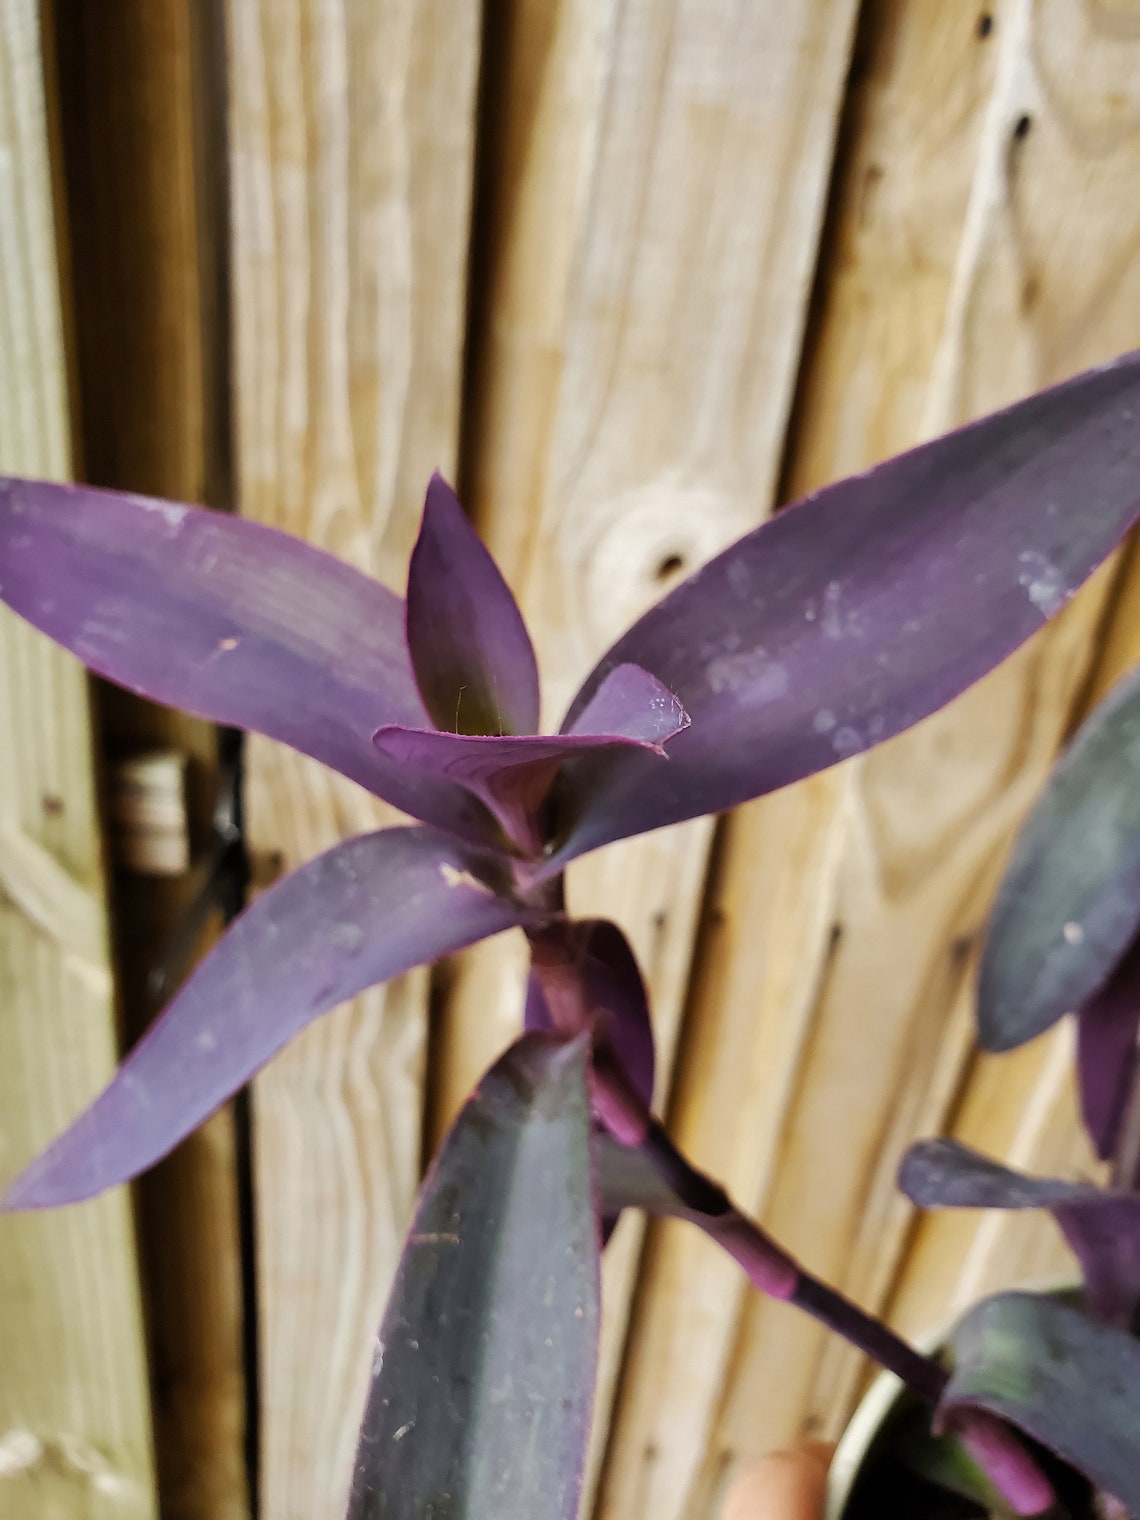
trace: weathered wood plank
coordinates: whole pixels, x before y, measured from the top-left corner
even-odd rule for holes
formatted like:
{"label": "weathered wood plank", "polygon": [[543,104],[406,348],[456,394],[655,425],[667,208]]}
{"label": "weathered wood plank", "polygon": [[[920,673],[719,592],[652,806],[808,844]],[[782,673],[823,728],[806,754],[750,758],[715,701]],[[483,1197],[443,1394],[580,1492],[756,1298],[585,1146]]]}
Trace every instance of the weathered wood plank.
{"label": "weathered wood plank", "polygon": [[[379,7],[365,0],[230,0],[228,7],[234,286],[237,485],[242,512],[300,534],[371,570],[401,590],[427,480],[434,466],[452,470],[457,453],[479,32],[476,0],[401,0]],[[419,972],[324,1019],[274,1063],[256,1083],[254,1121],[262,1391],[262,1510],[268,1520],[299,1520],[336,1511],[346,1490],[373,1340],[420,1171],[427,976]],[[388,819],[388,813],[352,785],[266,742],[248,746],[248,822],[262,876]]]}
{"label": "weathered wood plank", "polygon": [[[513,0],[491,8],[486,54],[485,180],[478,222],[471,379],[462,472],[468,505],[521,599],[543,667],[545,719],[555,723],[589,665],[626,624],[671,584],[760,520],[771,506],[795,372],[846,66],[854,4],[595,3],[591,0]],[[569,891],[575,912],[611,916],[628,932],[651,983],[664,1096],[677,1037],[711,828],[702,823],[611,850],[573,870]],[[440,1109],[448,1113],[518,1022],[523,954],[489,947],[463,966],[441,1044]],[[605,1435],[642,1233],[632,1220],[606,1253],[606,1322],[597,1422]]]}
{"label": "weathered wood plank", "polygon": [[[97,484],[225,506],[224,326],[217,257],[225,236],[217,202],[218,156],[207,118],[225,108],[210,28],[217,7],[192,0],[112,0],[94,9],[82,0],[55,0],[65,178],[73,251],[77,354],[85,478]],[[159,1487],[163,1515],[172,1520],[242,1520],[248,1513],[240,1255],[233,1123],[225,1113],[217,1117],[139,1184],[141,1255],[149,1292]],[[157,1010],[146,976],[177,932],[201,880],[179,857],[178,833],[168,836],[165,867],[152,840],[146,852],[124,849],[112,795],[107,802],[115,862],[114,913],[127,1037],[136,1036]],[[180,848],[199,860],[207,850],[217,773],[217,743],[213,727],[107,687],[100,688],[101,737],[121,776],[140,754],[171,751],[186,758],[189,835]]]}
{"label": "weathered wood plank", "polygon": [[[1057,627],[945,713],[824,781],[840,838],[821,857],[814,891],[799,881],[817,937],[783,1006],[757,1010],[754,988],[765,985],[783,903],[753,885],[765,833],[793,801],[777,796],[741,813],[727,829],[725,894],[747,925],[728,964],[711,936],[705,953],[722,960],[709,997],[694,1002],[685,1048],[735,1053],[736,1078],[707,1106],[699,1096],[700,1060],[678,1096],[678,1122],[699,1160],[720,1152],[744,1201],[814,1269],[872,1307],[888,1294],[905,1239],[909,1213],[893,1193],[894,1163],[912,1133],[937,1130],[956,1095],[969,1053],[969,953],[1008,833],[1038,787],[1064,731],[1086,667],[1106,581],[1104,576]],[[809,351],[790,463],[791,496],[1109,355],[1140,339],[1140,277],[1130,256],[1137,234],[1135,109],[1127,104],[1137,59],[1127,25],[1093,38],[1072,8],[1008,3],[980,13],[945,0],[913,5],[878,0],[866,8],[817,329]],[[617,1421],[603,1515],[695,1516],[710,1513],[737,1460],[807,1433],[835,1431],[853,1397],[859,1364],[807,1320],[738,1290],[716,1300],[699,1285],[707,1264],[664,1231],[657,1248]]]}
{"label": "weathered wood plank", "polygon": [[[89,688],[81,667],[7,613],[0,620],[0,805],[5,855],[0,904],[0,1082],[0,1172],[6,1180],[76,1114],[107,1080],[116,1062],[116,1038],[105,885],[96,805]],[[17,1520],[36,1514],[76,1520],[150,1520],[157,1515],[147,1375],[129,1195],[123,1191],[68,1211],[0,1220],[0,1517]],[[0,10],[0,467],[9,472],[67,477],[72,459],[40,23],[34,0],[14,0]]]}

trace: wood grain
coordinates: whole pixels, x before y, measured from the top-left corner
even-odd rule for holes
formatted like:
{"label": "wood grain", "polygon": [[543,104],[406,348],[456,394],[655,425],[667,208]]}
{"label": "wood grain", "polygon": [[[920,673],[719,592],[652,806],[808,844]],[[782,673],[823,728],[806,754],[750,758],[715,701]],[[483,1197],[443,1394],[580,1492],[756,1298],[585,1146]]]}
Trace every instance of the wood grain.
{"label": "wood grain", "polygon": [[[1068,725],[1087,667],[1109,576],[1103,575],[1055,627],[944,713],[828,778],[823,804],[839,836],[817,855],[815,884],[797,880],[810,921],[784,925],[781,897],[765,886],[761,852],[791,798],[774,796],[740,812],[727,829],[723,894],[746,924],[728,950],[715,932],[701,946],[676,1121],[700,1161],[717,1154],[744,1201],[814,1270],[872,1308],[888,1296],[907,1237],[910,1216],[892,1188],[898,1154],[914,1132],[936,1132],[951,1109],[970,1059],[970,953],[1010,830],[1033,796]],[[1082,36],[1073,7],[991,5],[985,29],[973,8],[932,0],[925,4],[875,3],[865,8],[812,343],[808,348],[786,483],[793,496],[1136,343],[1140,335],[1140,284],[1130,253],[1136,234],[1134,112],[1122,105],[1113,125],[1093,124],[1109,85],[1125,93],[1137,59],[1125,24],[1111,38]],[[727,1284],[719,1295],[704,1286],[709,1265],[673,1231],[661,1231],[647,1274],[599,1513],[697,1517],[712,1513],[738,1461],[780,1443],[839,1428],[857,1388],[859,1363],[807,1320]],[[754,989],[771,984],[771,943],[807,944],[784,1005],[768,1009]],[[701,1092],[711,1060],[729,1073],[714,1099]]]}
{"label": "wood grain", "polygon": [[[89,689],[80,665],[5,612],[0,620],[0,828],[5,842],[0,907],[0,1081],[0,1175],[6,1183],[105,1084],[116,1063],[116,1038],[106,896],[96,803]],[[121,1190],[91,1204],[50,1214],[0,1219],[0,1515],[9,1520],[39,1515],[68,1520],[152,1520],[157,1514],[146,1362],[129,1196]],[[67,478],[73,466],[39,16],[33,0],[14,0],[0,9],[0,274],[4,292],[0,325],[0,466],[7,472]]]}
{"label": "wood grain", "polygon": [[[1140,15],[1079,12],[1055,5],[1042,5],[1021,15],[1026,115],[1047,133],[1041,151],[1063,170],[1055,187],[1088,239],[1089,272],[1083,285],[1066,287],[1080,296],[1068,314],[1069,328],[1089,338],[1105,323],[1104,351],[1132,346],[1140,339],[1140,282],[1129,265],[1140,234],[1140,218],[1121,216],[1114,196],[1136,194],[1135,157],[1140,130],[1140,93],[1134,79],[1140,60]],[[1082,1129],[1073,1075],[1073,1030],[1067,1025],[1009,1056],[977,1056],[950,1131],[965,1142],[1029,1171],[1068,1176],[1103,1177]],[[1072,1276],[1075,1264],[1047,1217],[992,1215],[979,1224],[976,1216],[942,1213],[922,1218],[891,1306],[891,1319],[913,1333],[982,1294],[1017,1282]],[[1122,558],[1088,678],[1070,717],[1070,731],[1140,657],[1140,568],[1134,539]],[[1032,293],[1046,299],[1037,266],[1031,265]],[[1058,315],[1066,310],[1058,289],[1051,307]],[[1028,107],[1044,101],[1044,121]],[[1040,229],[1019,221],[1017,225],[1042,236]],[[1081,255],[1073,246],[1068,255],[1074,265]]]}
{"label": "wood grain", "polygon": [[[482,191],[477,218],[471,368],[462,475],[469,507],[519,596],[540,656],[546,722],[556,723],[588,667],[627,624],[672,584],[760,520],[771,506],[794,379],[847,61],[854,4],[595,3],[591,0],[512,0],[490,7],[487,39]],[[628,934],[651,984],[663,1098],[677,1039],[712,829],[704,821],[605,852],[571,871],[570,902],[576,914],[612,916]],[[444,1023],[437,1074],[438,1122],[455,1110],[472,1081],[518,1025],[525,956],[510,946],[482,950],[463,967]],[[597,1412],[599,1438],[608,1422],[641,1238],[637,1221],[628,1221],[607,1252],[604,1293],[606,1321]]]}
{"label": "wood grain", "polygon": [[[473,0],[397,0],[380,8],[363,0],[232,0],[228,3],[237,473],[240,510],[293,531],[372,571],[401,591],[427,480],[436,466],[452,473],[457,454],[480,12]],[[261,1357],[261,1507],[266,1520],[302,1520],[339,1511],[347,1486],[373,1341],[419,1176],[428,978],[423,972],[369,993],[320,1022],[271,1065],[255,1087],[254,1130]],[[261,880],[342,838],[389,821],[390,814],[350,784],[267,742],[253,741],[247,751],[249,831]]]}
{"label": "wood grain", "polygon": [[[85,478],[96,484],[226,506],[225,327],[218,254],[225,231],[219,217],[217,178],[222,169],[209,120],[224,109],[211,0],[109,0],[95,9],[79,0],[56,0],[66,193],[73,248],[77,355]],[[246,1415],[242,1333],[242,1275],[233,1120],[226,1112],[216,1117],[139,1184],[140,1238],[149,1298],[160,1499],[165,1520],[244,1520],[249,1512],[244,1440]],[[101,738],[110,760],[107,808],[118,867],[114,876],[115,937],[127,1038],[136,1037],[158,1011],[147,978],[178,931],[201,880],[179,849],[197,862],[207,851],[218,771],[214,728],[105,685],[100,688]],[[157,752],[183,757],[187,833],[136,838],[130,851],[119,830],[115,782]]]}

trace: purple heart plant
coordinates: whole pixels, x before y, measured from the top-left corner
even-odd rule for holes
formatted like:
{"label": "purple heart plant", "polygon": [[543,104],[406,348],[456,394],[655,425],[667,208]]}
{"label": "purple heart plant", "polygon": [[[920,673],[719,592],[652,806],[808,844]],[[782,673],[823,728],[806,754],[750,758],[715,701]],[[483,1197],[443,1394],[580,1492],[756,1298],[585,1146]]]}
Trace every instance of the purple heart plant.
{"label": "purple heart plant", "polygon": [[[367,987],[512,927],[526,933],[533,956],[523,1032],[471,1095],[427,1175],[381,1329],[349,1507],[351,1520],[451,1513],[502,1520],[569,1520],[577,1514],[595,1378],[600,1242],[623,1206],[684,1216],[730,1253],[760,1289],[807,1310],[898,1374],[924,1407],[927,1439],[951,1447],[1007,1509],[1034,1514],[1053,1505],[1074,1469],[1140,1515],[1140,1435],[1128,1412],[1140,1393],[1140,1347],[1126,1332],[1140,1286],[1131,1197],[1021,1180],[942,1147],[922,1174],[949,1179],[934,1202],[1017,1200],[1053,1208],[1088,1273],[1088,1314],[1036,1300],[991,1301],[964,1325],[953,1375],[809,1274],[682,1156],[652,1113],[653,1034],[643,981],[619,927],[565,915],[562,871],[576,856],[615,840],[735,806],[866,750],[931,714],[1003,660],[1063,606],[1140,515],[1140,355],[1133,354],[817,493],[741,539],[646,612],[590,672],[556,734],[538,735],[539,683],[533,649],[513,596],[442,478],[431,480],[404,600],[330,556],[273,529],[188,506],[40,481],[0,481],[0,596],[14,610],[113,682],[216,722],[261,732],[315,757],[420,821],[344,841],[275,884],[244,911],[133,1050],[108,1088],[9,1188],[8,1210],[73,1203],[135,1176],[164,1156],[314,1018]],[[984,985],[983,1025],[997,1044],[1033,1033],[1079,1000],[1098,1124],[1131,1135],[1134,1081],[1117,1081],[1122,1049],[1135,1047],[1138,1002],[1103,982],[1107,955],[1122,956],[1140,921],[1131,838],[1140,822],[1116,747],[1108,768],[1123,797],[1100,823],[1096,876],[1096,910],[1066,906],[1062,945],[1016,930],[1017,950]],[[1036,1392],[1037,1377],[1056,1377],[1069,1406]],[[1052,839],[1053,814],[1026,838]]]}
{"label": "purple heart plant", "polygon": [[1098,1157],[1111,1165],[1110,1186],[1024,1176],[950,1140],[919,1141],[902,1159],[901,1190],[923,1208],[1048,1209],[1080,1265],[1084,1288],[1075,1300],[1003,1294],[976,1307],[953,1335],[957,1363],[942,1409],[985,1409],[1005,1416],[1085,1475],[1098,1493],[1098,1515],[1140,1515],[1140,1440],[1135,1417],[1140,1359],[1140,1037],[1140,668],[1122,679],[1079,728],[1019,834],[990,919],[980,971],[977,1007],[980,1041],[989,1051],[1004,1052],[1038,1037],[1071,1011],[1077,1020],[1077,1077],[1085,1125]]}

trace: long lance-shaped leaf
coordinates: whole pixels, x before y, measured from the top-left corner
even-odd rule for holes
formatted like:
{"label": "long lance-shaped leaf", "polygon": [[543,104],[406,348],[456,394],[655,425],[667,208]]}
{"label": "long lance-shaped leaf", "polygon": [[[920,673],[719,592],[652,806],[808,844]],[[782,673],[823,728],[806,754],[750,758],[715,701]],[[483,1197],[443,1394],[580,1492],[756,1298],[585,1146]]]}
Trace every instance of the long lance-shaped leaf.
{"label": "long lance-shaped leaf", "polygon": [[1067,1012],[1076,1009],[1103,985],[1140,927],[1140,673],[1139,669],[1120,682],[1090,716],[1062,758],[1019,835],[990,920],[979,978],[978,1020],[981,1043],[989,1050],[1005,1051],[1039,1034]]}
{"label": "long lance-shaped leaf", "polygon": [[1106,984],[1085,1000],[1078,1013],[1078,1040],[1077,1063],[1083,1119],[1100,1159],[1107,1160],[1115,1154],[1137,1071],[1137,1044],[1140,1031],[1140,937],[1130,947]]}
{"label": "long lance-shaped leaf", "polygon": [[364,989],[533,917],[526,908],[493,890],[478,873],[488,864],[479,854],[446,837],[421,828],[401,828],[361,836],[338,845],[284,878],[243,913],[129,1055],[108,1088],[14,1183],[3,1202],[6,1209],[40,1207],[78,1201],[125,1180],[153,1165],[236,1091],[291,1038],[320,1014]]}
{"label": "long lance-shaped leaf", "polygon": [[953,1333],[954,1371],[941,1405],[942,1422],[952,1429],[962,1415],[978,1408],[1008,1420],[1084,1474],[1104,1493],[1115,1497],[1129,1514],[1140,1514],[1140,1425],[1135,1414],[1140,1405],[1140,1344],[1127,1333],[1097,1323],[1076,1310],[1047,1297],[1010,1292],[985,1301],[970,1312]]}
{"label": "long lance-shaped leaf", "polygon": [[1140,1301],[1140,1193],[1101,1190],[1090,1184],[1032,1177],[1018,1173],[951,1140],[918,1141],[905,1155],[899,1173],[899,1188],[917,1205],[925,1209],[954,1207],[1010,1210],[1049,1209],[1081,1265],[1091,1310],[1106,1319],[1127,1322]]}
{"label": "long lance-shaped leaf", "polygon": [[577,1515],[595,1381],[599,1304],[597,1229],[591,1167],[586,1038],[568,1044],[528,1033],[493,1067],[461,1113],[426,1180],[379,1335],[348,1514],[357,1520],[573,1520]]}
{"label": "long lance-shaped leaf", "polygon": [[155,499],[45,482],[0,479],[0,599],[95,671],[130,690],[220,723],[262,732],[318,759],[408,812],[477,840],[493,837],[495,828],[477,802],[463,789],[394,766],[374,749],[370,736],[385,722],[421,726],[429,721],[416,688],[406,647],[403,601],[374,580],[292,536],[240,518]]}
{"label": "long lance-shaped leaf", "polygon": [[1140,511],[1140,355],[1133,354],[815,494],[739,541],[652,608],[603,658],[570,708],[569,723],[613,665],[631,661],[654,673],[683,704],[693,725],[670,745],[670,763],[656,772],[641,756],[612,754],[575,761],[562,845],[551,867],[608,841],[735,805],[856,754],[926,717],[1000,662],[1059,609],[1116,544]]}
{"label": "long lance-shaped leaf", "polygon": [[494,561],[475,533],[451,487],[436,473],[428,487],[421,530],[411,558],[407,592],[407,641],[421,696],[435,726],[446,733],[474,735],[534,734],[539,719],[539,677],[533,648],[518,605]]}

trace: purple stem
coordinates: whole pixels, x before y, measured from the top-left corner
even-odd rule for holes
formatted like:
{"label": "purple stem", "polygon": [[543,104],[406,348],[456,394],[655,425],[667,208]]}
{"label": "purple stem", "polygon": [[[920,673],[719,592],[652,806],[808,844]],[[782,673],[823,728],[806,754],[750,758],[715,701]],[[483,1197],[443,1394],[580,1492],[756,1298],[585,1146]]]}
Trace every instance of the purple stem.
{"label": "purple stem", "polygon": [[936,1361],[921,1354],[874,1317],[869,1315],[837,1291],[801,1269],[799,1283],[790,1301],[842,1336],[851,1344],[882,1366],[895,1373],[918,1398],[932,1406],[938,1403],[948,1381],[948,1374]]}
{"label": "purple stem", "polygon": [[756,1224],[733,1205],[723,1190],[686,1160],[658,1121],[653,1119],[642,1148],[653,1166],[691,1212],[688,1217],[738,1261],[757,1289],[803,1309],[894,1374],[922,1401],[936,1406],[948,1379],[938,1362],[919,1353],[893,1331],[806,1271]]}
{"label": "purple stem", "polygon": [[[918,1352],[892,1330],[805,1270],[756,1224],[734,1206],[724,1191],[698,1170],[680,1153],[661,1124],[651,1117],[641,1149],[686,1208],[686,1216],[718,1243],[741,1265],[759,1290],[801,1308],[893,1374],[922,1402],[937,1408],[949,1378],[937,1361]],[[1053,1489],[1016,1430],[979,1410],[974,1417],[966,1442],[975,1460],[1019,1514],[1037,1514],[1053,1500]]]}
{"label": "purple stem", "polygon": [[[596,1115],[621,1144],[638,1147],[685,1207],[686,1215],[741,1265],[754,1285],[766,1294],[799,1307],[896,1376],[921,1401],[937,1408],[949,1377],[934,1359],[922,1355],[885,1325],[802,1268],[797,1261],[732,1204],[725,1191],[685,1159],[629,1081],[621,1065],[603,1043],[594,1044],[592,1104]],[[556,1028],[568,1036],[589,1027],[595,1017],[580,973],[560,936],[531,931],[532,968],[540,980]],[[1035,1513],[1024,1508],[1027,1494],[1052,1493],[1049,1484],[1017,1434],[1003,1423],[986,1416],[980,1436],[971,1443],[972,1452],[991,1480],[1020,1513]]]}

